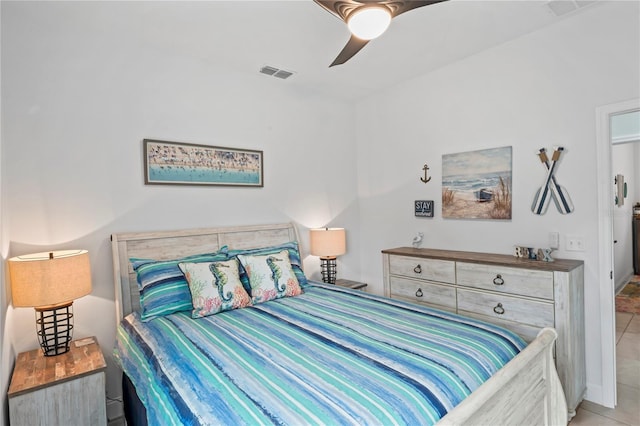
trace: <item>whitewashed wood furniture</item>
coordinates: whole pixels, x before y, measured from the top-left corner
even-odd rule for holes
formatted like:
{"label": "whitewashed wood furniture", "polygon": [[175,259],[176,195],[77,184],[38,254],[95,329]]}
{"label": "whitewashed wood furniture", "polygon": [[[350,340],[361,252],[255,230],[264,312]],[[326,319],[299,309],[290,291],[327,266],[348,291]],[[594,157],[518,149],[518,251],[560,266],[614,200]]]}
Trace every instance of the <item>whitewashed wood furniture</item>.
{"label": "whitewashed wood furniture", "polygon": [[70,351],[59,356],[45,357],[41,349],[32,350],[18,355],[8,393],[10,422],[11,426],[59,425],[63,426],[106,425],[105,373],[106,365],[102,352],[94,337],[72,341]]}
{"label": "whitewashed wood furniture", "polygon": [[366,291],[367,283],[365,283],[357,281],[344,279],[337,279],[335,283],[335,285],[348,288]]}
{"label": "whitewashed wood furniture", "polygon": [[230,249],[247,249],[272,246],[299,240],[296,229],[292,224],[286,223],[275,225],[263,225],[236,227],[196,229],[176,231],[144,232],[138,232],[115,234],[111,236],[114,267],[114,272],[116,299],[116,316],[118,322],[131,312],[140,310],[139,293],[136,276],[129,259],[136,258],[162,260],[178,259],[189,255],[216,252],[225,245]]}
{"label": "whitewashed wood furniture", "polygon": [[[525,349],[440,421],[442,425],[507,424],[530,425],[563,425],[567,423],[567,411],[564,396],[556,371],[553,359],[553,343],[557,335],[553,329],[546,328]],[[139,296],[135,274],[129,262],[130,257],[161,259],[170,259],[214,251],[225,245],[232,249],[245,249],[269,246],[298,240],[297,232],[293,224],[286,223],[273,225],[260,225],[173,231],[112,234],[112,242],[117,314],[118,322],[132,311],[139,309]]]}
{"label": "whitewashed wood furniture", "polygon": [[543,327],[555,327],[559,337],[556,343],[555,358],[558,373],[565,393],[570,417],[574,416],[576,408],[583,399],[586,388],[586,380],[584,334],[584,267],[582,261],[556,259],[553,263],[524,259],[506,255],[403,247],[383,251],[384,285],[385,296],[405,299],[494,323],[512,330],[528,341],[532,341]]}

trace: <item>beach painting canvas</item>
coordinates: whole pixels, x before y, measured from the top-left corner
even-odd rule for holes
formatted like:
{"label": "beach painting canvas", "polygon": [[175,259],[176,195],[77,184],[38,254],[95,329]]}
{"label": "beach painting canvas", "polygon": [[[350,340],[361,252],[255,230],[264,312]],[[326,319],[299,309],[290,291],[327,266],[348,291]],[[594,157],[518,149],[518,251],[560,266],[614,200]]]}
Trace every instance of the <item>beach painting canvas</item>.
{"label": "beach painting canvas", "polygon": [[460,153],[442,155],[442,211],[443,218],[467,219],[485,219],[510,220],[512,211],[512,147],[503,147]]}
{"label": "beach painting canvas", "polygon": [[263,151],[241,149],[144,139],[145,184],[213,185],[234,186],[263,186]]}

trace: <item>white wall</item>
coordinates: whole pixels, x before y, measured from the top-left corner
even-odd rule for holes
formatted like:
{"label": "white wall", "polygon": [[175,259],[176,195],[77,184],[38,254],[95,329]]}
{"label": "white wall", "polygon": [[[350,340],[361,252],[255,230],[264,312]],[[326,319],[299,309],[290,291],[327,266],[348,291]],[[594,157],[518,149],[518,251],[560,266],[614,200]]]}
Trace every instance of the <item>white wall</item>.
{"label": "white wall", "polygon": [[[624,176],[624,180],[627,184],[628,196],[624,200],[624,204],[620,206],[614,206],[613,213],[614,263],[614,280],[616,292],[622,289],[634,272],[633,267],[632,214],[635,201],[634,195],[637,191],[637,183],[639,178],[636,172],[637,167],[640,163],[636,162],[636,153],[640,145],[639,142],[612,145],[612,168],[614,176],[620,174]],[[614,196],[617,192],[617,188],[614,184],[613,190]]]}
{"label": "white wall", "polygon": [[[93,294],[75,301],[75,337],[96,335],[108,359],[108,397],[120,396],[120,379],[115,373],[110,355],[115,337],[115,314],[110,233],[119,232],[295,221],[304,243],[303,254],[308,254],[307,228],[327,225],[344,226],[348,231],[348,253],[340,258],[342,277],[359,279],[356,178],[353,161],[355,157],[353,107],[321,96],[301,95],[283,81],[256,73],[246,74],[219,71],[216,65],[151,49],[120,38],[118,31],[91,37],[72,24],[83,17],[63,16],[61,20],[48,18],[75,11],[72,7],[57,8],[57,4],[2,3],[3,179],[5,190],[2,199],[8,213],[2,220],[8,222],[6,240],[10,242],[10,255],[59,248],[88,248],[92,263]],[[143,185],[142,138],[149,138],[264,150],[264,188],[240,188]],[[37,347],[33,309],[9,307],[2,316],[11,318],[9,359],[3,358],[2,371],[8,371],[16,353]],[[319,278],[317,257],[305,262],[312,277]],[[86,3],[82,9],[84,14],[91,8]]]}
{"label": "white wall", "polygon": [[[640,15],[638,2],[616,2],[594,6],[559,23],[448,66],[360,102],[357,107],[358,181],[362,229],[361,254],[363,277],[376,292],[382,292],[382,271],[380,249],[409,245],[417,230],[425,232],[424,247],[509,253],[516,244],[538,247],[548,246],[548,231],[559,231],[561,236],[561,249],[554,254],[558,257],[582,259],[585,263],[586,342],[588,397],[597,400],[602,383],[601,364],[600,284],[596,276],[599,268],[596,181],[596,156],[595,111],[598,106],[639,97],[640,41],[637,36]],[[513,212],[511,221],[443,220],[441,216],[441,159],[443,154],[503,146],[513,146]],[[557,182],[566,187],[575,206],[575,212],[562,217],[553,207],[543,216],[534,216],[530,210],[532,200],[544,177],[544,170],[535,154],[540,147],[551,149],[555,144],[567,148],[556,172]],[[435,219],[414,218],[413,203],[417,199],[436,200]],[[567,252],[564,248],[566,235],[584,236],[585,252]],[[433,180],[426,185],[419,181],[424,163],[428,163]]]}
{"label": "white wall", "polygon": [[[7,332],[5,327],[12,323],[6,319],[8,304],[8,293],[5,286],[5,270],[4,266],[8,249],[8,241],[5,237],[6,222],[4,221],[5,213],[4,215],[5,204],[3,201],[4,197],[3,165],[4,161],[3,150],[3,129],[2,120],[0,120],[0,361],[0,394],[3,400],[8,388],[10,375],[12,367],[12,362],[5,361],[11,358],[9,349],[11,333]],[[3,402],[0,406],[0,425],[4,425],[8,423],[8,406]],[[0,83],[0,117],[2,116],[2,86]],[[0,54],[0,82],[2,81],[2,59]],[[2,9],[0,6],[0,23],[2,20]],[[2,43],[2,36],[0,30],[0,47]]]}

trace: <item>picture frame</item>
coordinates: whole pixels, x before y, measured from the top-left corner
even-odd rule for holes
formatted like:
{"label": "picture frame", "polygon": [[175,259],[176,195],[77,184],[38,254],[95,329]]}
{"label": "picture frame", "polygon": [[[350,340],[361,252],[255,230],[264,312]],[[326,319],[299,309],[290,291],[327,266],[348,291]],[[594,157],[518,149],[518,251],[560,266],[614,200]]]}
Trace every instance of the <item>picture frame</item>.
{"label": "picture frame", "polygon": [[263,187],[263,151],[196,144],[148,139],[143,139],[144,177],[146,185],[182,185]]}
{"label": "picture frame", "polygon": [[442,217],[446,219],[470,219],[511,220],[512,214],[512,146],[486,149],[442,155]]}
{"label": "picture frame", "polygon": [[425,217],[434,218],[434,200],[414,200],[414,213],[416,217]]}

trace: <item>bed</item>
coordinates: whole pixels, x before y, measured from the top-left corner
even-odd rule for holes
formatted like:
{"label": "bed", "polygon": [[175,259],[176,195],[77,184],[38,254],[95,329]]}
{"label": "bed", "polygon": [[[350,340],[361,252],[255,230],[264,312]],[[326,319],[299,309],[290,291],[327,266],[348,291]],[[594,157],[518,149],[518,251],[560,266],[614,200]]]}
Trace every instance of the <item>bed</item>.
{"label": "bed", "polygon": [[[260,248],[297,245],[298,237],[294,224],[278,224],[172,231],[113,234],[112,238],[118,331],[114,355],[123,370],[123,395],[128,424],[422,424],[558,425],[567,423],[567,408],[553,361],[554,329],[544,329],[526,348],[523,340],[506,330],[479,321],[354,290],[304,280],[298,275],[302,292],[194,319],[195,308],[143,319],[148,306],[141,307],[135,260],[195,259],[190,265],[211,260],[197,257],[206,252],[229,255],[248,253],[262,260]],[[301,260],[291,255],[292,270],[301,275]],[[172,303],[162,302],[162,310]]]}

